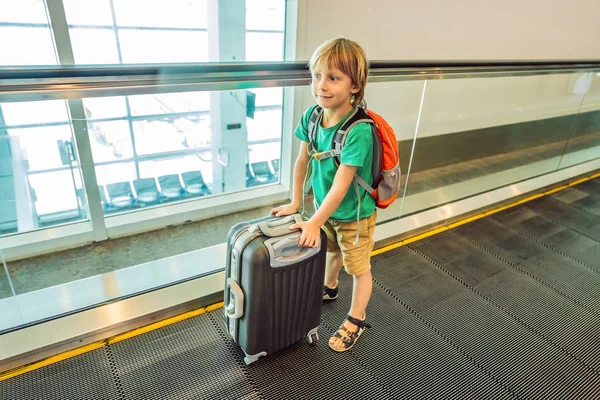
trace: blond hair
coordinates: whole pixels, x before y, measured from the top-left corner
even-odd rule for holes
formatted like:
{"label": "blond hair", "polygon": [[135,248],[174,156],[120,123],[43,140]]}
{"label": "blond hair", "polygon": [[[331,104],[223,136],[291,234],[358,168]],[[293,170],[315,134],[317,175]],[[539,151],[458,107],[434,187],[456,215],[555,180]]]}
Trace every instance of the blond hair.
{"label": "blond hair", "polygon": [[358,92],[352,96],[351,103],[355,107],[363,100],[366,86],[369,66],[366,54],[362,47],[357,43],[349,39],[341,38],[335,38],[325,42],[318,47],[313,54],[309,62],[309,67],[312,74],[314,66],[324,63],[329,67],[333,67],[338,69],[351,78],[353,85],[358,88]]}

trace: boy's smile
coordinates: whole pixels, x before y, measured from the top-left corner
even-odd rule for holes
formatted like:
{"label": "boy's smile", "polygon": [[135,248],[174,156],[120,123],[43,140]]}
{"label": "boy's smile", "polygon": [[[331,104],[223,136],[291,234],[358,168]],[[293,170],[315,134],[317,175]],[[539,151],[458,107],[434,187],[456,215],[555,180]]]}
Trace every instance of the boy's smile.
{"label": "boy's smile", "polygon": [[331,67],[316,66],[312,72],[312,80],[311,87],[313,96],[319,105],[326,110],[330,112],[341,112],[345,115],[352,107],[351,102],[352,95],[358,91],[351,78],[337,68]]}

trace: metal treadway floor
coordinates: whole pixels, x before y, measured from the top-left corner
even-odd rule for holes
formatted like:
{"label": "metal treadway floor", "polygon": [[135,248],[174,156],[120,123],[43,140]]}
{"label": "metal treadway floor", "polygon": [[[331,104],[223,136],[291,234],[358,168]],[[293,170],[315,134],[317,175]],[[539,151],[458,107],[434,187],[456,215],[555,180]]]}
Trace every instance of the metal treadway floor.
{"label": "metal treadway floor", "polygon": [[350,278],[343,274],[338,300],[324,304],[319,344],[314,348],[303,342],[246,367],[242,352],[227,338],[220,309],[0,382],[0,399],[363,399],[405,398],[410,399],[505,399],[600,399],[600,179],[595,179],[376,256],[373,260],[374,289],[367,313],[373,328],[366,331],[352,350],[339,354],[328,349],[327,340],[342,321],[350,305],[352,284]]}

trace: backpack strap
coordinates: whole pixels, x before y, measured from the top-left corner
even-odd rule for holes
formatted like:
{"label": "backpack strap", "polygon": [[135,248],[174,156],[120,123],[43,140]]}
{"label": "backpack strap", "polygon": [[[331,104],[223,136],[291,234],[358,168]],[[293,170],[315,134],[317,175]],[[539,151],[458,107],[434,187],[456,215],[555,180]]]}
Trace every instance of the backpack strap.
{"label": "backpack strap", "polygon": [[[321,121],[323,114],[323,110],[320,106],[316,106],[313,110],[309,119],[308,130],[308,139],[309,137],[308,150],[309,156],[314,159],[319,161],[334,157],[334,164],[338,169],[341,164],[341,153],[348,134],[355,126],[361,123],[368,123],[373,125],[374,121],[370,118],[365,110],[362,106],[355,107],[352,113],[336,133],[333,138],[332,149],[318,153],[315,149],[315,140],[317,128]],[[374,191],[371,185],[358,175],[353,178],[353,184],[356,194],[358,202],[357,213],[357,230],[354,245],[358,244],[359,234],[359,225],[361,204],[360,200],[359,185],[369,193]],[[311,177],[312,173],[312,164],[310,161],[304,184],[304,189],[302,199],[302,214],[304,214],[305,207],[304,202],[304,197],[310,189],[312,181]]]}
{"label": "backpack strap", "polygon": [[334,161],[337,168],[341,164],[340,157],[342,149],[345,144],[346,139],[349,132],[357,125],[361,123],[365,123],[374,124],[373,120],[368,116],[365,110],[361,107],[356,107],[351,115],[340,128],[336,134],[334,135],[332,147],[336,157]]}
{"label": "backpack strap", "polygon": [[307,146],[307,150],[310,157],[303,185],[302,202],[301,206],[302,208],[301,215],[306,216],[305,207],[305,198],[312,186],[312,164],[311,160],[314,156],[316,154],[315,145],[316,132],[322,118],[323,110],[320,106],[316,106],[312,111],[308,123],[308,137],[309,141]]}
{"label": "backpack strap", "polygon": [[[374,124],[373,120],[369,117],[364,108],[359,106],[355,108],[351,115],[341,127],[335,135],[333,141],[333,150],[336,154],[334,160],[336,167],[340,167],[341,163],[340,156],[348,134],[355,126],[361,123],[365,123]],[[373,191],[369,184],[356,173],[352,181],[358,202],[356,216],[357,226],[355,240],[353,244],[357,246],[358,242],[360,229],[360,215],[361,203],[360,198],[359,185],[370,193]]]}
{"label": "backpack strap", "polygon": [[320,106],[316,106],[313,110],[309,118],[308,127],[308,140],[309,138],[308,148],[309,156],[313,157],[316,152],[315,147],[315,142],[316,132],[322,118],[323,114],[323,110]]}

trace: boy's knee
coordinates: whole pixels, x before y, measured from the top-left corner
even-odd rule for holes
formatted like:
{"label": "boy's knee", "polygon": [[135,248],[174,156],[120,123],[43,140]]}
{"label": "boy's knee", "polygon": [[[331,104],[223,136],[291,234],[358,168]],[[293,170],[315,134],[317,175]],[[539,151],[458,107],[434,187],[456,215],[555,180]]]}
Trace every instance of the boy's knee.
{"label": "boy's knee", "polygon": [[345,265],[345,268],[346,272],[356,278],[360,277],[366,274],[369,274],[371,270],[371,264],[369,263],[360,265],[349,263]]}
{"label": "boy's knee", "polygon": [[343,258],[342,253],[339,249],[336,251],[327,251],[327,254],[326,259],[328,263],[342,264],[343,262]]}

